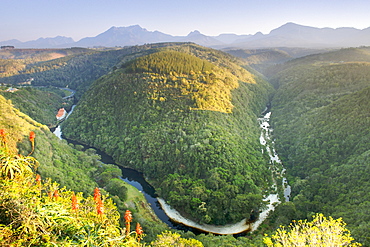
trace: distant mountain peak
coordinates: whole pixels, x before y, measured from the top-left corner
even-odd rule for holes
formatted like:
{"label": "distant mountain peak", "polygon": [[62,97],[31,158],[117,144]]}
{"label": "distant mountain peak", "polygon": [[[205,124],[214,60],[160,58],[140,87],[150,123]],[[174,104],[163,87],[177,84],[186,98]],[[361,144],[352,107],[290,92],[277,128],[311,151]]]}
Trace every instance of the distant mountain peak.
{"label": "distant mountain peak", "polygon": [[197,30],[195,30],[191,32],[186,36],[200,35],[203,35]]}
{"label": "distant mountain peak", "polygon": [[119,27],[113,26],[105,32],[117,32],[134,31],[148,31],[144,28],[143,28],[139,25],[131,25],[133,26],[123,27]]}

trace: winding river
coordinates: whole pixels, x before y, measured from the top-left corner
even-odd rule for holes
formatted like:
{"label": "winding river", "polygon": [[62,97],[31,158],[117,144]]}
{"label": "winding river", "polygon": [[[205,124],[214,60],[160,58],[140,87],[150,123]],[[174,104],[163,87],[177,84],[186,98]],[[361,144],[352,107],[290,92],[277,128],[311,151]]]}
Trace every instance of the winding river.
{"label": "winding river", "polygon": [[[188,230],[196,232],[206,232],[223,235],[236,234],[256,230],[261,223],[266,219],[270,211],[274,210],[276,205],[280,203],[279,197],[277,192],[273,194],[267,195],[264,199],[268,204],[266,208],[261,212],[257,221],[251,223],[247,223],[247,219],[244,219],[238,223],[221,226],[202,224],[197,223],[184,217],[177,211],[167,204],[162,198],[158,198],[153,187],[147,183],[141,173],[131,169],[123,168],[119,166],[122,170],[123,176],[121,179],[133,186],[143,193],[146,199],[160,220],[166,223],[170,227],[175,229]],[[260,151],[269,153],[270,159],[270,167],[279,166],[281,169],[282,165],[281,162],[273,146],[274,143],[271,139],[272,128],[271,130],[269,123],[271,112],[268,112],[258,119],[261,129],[260,143],[265,147]],[[102,162],[111,164],[115,164],[113,159],[103,152],[93,147],[89,147],[84,144],[85,148],[94,148],[101,157]],[[289,201],[290,188],[285,177],[283,177],[284,194],[285,200]],[[61,139],[62,137],[62,133],[60,125],[52,132]],[[66,118],[72,113],[75,106],[73,106]],[[77,142],[66,140],[69,142],[76,144],[82,144]],[[282,174],[286,171],[283,169]],[[274,186],[276,190],[276,184]]]}

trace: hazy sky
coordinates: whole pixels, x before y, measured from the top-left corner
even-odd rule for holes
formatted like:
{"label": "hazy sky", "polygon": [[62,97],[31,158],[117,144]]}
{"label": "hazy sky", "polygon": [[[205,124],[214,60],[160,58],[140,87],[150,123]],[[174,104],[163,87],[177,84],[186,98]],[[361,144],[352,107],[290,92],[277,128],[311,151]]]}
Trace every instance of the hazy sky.
{"label": "hazy sky", "polygon": [[0,0],[0,41],[15,39],[22,41],[34,40],[41,37],[54,37],[59,35],[73,38],[75,42],[84,37],[93,37],[105,31],[113,26],[124,27],[137,24],[150,31],[157,30],[168,34],[186,36],[189,32],[197,30],[206,35],[216,36],[222,33],[249,34],[254,34],[259,31],[265,34],[278,27],[288,22],[292,22],[303,25],[317,27],[354,27],[360,29],[370,27],[370,0],[211,0],[186,0],[182,1],[176,0]]}

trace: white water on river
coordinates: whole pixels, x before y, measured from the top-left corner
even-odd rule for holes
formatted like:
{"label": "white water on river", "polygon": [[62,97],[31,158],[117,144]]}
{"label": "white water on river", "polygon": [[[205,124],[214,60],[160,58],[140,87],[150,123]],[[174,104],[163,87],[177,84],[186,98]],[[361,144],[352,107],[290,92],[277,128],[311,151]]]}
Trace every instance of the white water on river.
{"label": "white water on river", "polygon": [[[203,224],[199,224],[184,217],[177,211],[169,206],[162,198],[157,198],[167,216],[176,222],[204,231],[219,234],[235,234],[251,230],[252,231],[256,230],[261,223],[265,220],[270,212],[275,209],[275,206],[281,202],[277,193],[273,193],[275,194],[270,194],[263,199],[268,203],[267,207],[259,214],[259,219],[251,224],[248,224],[246,219],[234,224],[219,226]],[[257,118],[260,124],[261,130],[260,142],[264,147],[261,152],[267,151],[270,157],[270,165],[272,170],[277,170],[282,168],[282,163],[277,154],[273,146],[274,142],[271,139],[271,134],[272,130],[270,127],[269,123],[271,112],[266,113],[262,118]],[[290,192],[290,188],[285,177],[283,177],[283,181],[284,195],[287,202],[289,200]],[[285,173],[285,169],[281,169],[280,175],[281,177]],[[274,187],[276,191],[277,187],[275,182]]]}
{"label": "white water on river", "polygon": [[[282,185],[284,189],[284,195],[285,201],[289,201],[291,189],[290,184],[289,186],[287,180],[285,177],[285,170],[282,165],[282,163],[276,152],[274,148],[274,141],[271,140],[271,134],[273,130],[270,127],[269,120],[270,122],[271,112],[267,112],[263,117],[257,119],[259,120],[261,130],[260,143],[265,147],[262,151],[266,150],[270,158],[270,168],[272,172],[276,172],[278,176],[282,177]],[[261,223],[267,218],[270,212],[274,210],[277,205],[281,202],[279,198],[278,193],[270,194],[263,200],[269,202],[266,209],[261,212],[257,221],[252,224],[252,231],[256,230]],[[275,180],[274,189],[276,190],[277,186]],[[281,170],[279,173],[279,169]]]}

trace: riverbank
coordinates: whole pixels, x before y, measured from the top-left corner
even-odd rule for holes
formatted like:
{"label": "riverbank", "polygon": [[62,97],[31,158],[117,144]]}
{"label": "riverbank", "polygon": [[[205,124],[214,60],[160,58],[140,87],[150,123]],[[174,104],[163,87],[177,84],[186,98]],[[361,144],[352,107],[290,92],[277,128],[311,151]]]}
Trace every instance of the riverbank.
{"label": "riverbank", "polygon": [[168,216],[170,218],[174,221],[199,230],[202,231],[210,233],[222,235],[226,235],[237,234],[250,231],[252,226],[249,222],[248,224],[246,219],[245,219],[235,224],[231,224],[220,226],[204,224],[200,224],[185,218],[176,210],[172,208],[161,198],[157,198],[159,203],[160,203],[162,208],[164,211]]}
{"label": "riverbank", "polygon": [[[270,194],[263,199],[268,203],[266,208],[260,213],[258,219],[252,223],[247,223],[247,219],[244,219],[238,223],[221,226],[210,225],[206,224],[200,224],[185,218],[176,210],[170,207],[162,198],[157,198],[162,208],[170,219],[174,221],[199,230],[216,234],[224,235],[237,234],[257,230],[258,226],[268,217],[269,213],[275,209],[275,206],[281,202],[277,190],[277,186],[275,181],[274,187],[275,193]],[[282,170],[280,176],[284,176],[285,170],[282,166],[282,164],[273,146],[273,142],[271,139],[271,134],[272,130],[269,124],[271,114],[272,113],[266,110],[261,118],[258,118],[261,130],[260,143],[264,147],[260,152],[268,152],[270,159],[270,165],[272,170]],[[290,187],[285,177],[283,177],[283,184],[285,200],[288,201],[290,194]]]}
{"label": "riverbank", "polygon": [[[130,184],[130,183],[125,181],[125,186],[127,190],[127,197],[125,201],[124,200],[124,205],[121,205],[120,208],[124,207],[125,209],[129,209],[133,211],[133,215],[136,221],[140,222],[144,226],[142,227],[147,227],[151,226],[156,225],[157,230],[153,231],[154,235],[158,234],[163,231],[169,229],[169,226],[161,219],[157,215],[155,211],[152,207],[151,203],[148,202],[147,194],[143,191]],[[63,139],[61,126],[59,125],[52,131],[59,139]],[[68,117],[72,113],[75,106],[75,104],[67,116]],[[125,180],[125,175],[123,174],[122,180]],[[113,162],[105,162],[110,164]],[[85,148],[91,148],[86,146]],[[79,144],[83,146],[85,145]],[[104,162],[103,160],[100,161]]]}

